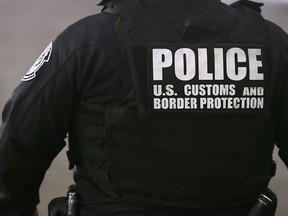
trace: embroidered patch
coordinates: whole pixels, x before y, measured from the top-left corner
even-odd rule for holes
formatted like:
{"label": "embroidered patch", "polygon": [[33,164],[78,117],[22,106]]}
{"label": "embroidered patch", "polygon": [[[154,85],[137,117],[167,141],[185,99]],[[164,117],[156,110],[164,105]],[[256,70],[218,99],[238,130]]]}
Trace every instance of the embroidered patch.
{"label": "embroidered patch", "polygon": [[150,111],[156,113],[183,113],[188,114],[211,113],[240,113],[256,113],[265,112],[270,107],[269,103],[267,83],[268,82],[267,75],[268,67],[265,52],[265,47],[254,45],[220,45],[187,45],[183,46],[177,45],[170,45],[154,46],[150,48],[149,53],[150,58],[149,75],[149,101]]}
{"label": "embroidered patch", "polygon": [[22,81],[29,81],[35,78],[36,76],[36,72],[41,68],[44,63],[49,61],[52,51],[52,42],[51,42],[39,57],[22,79]]}

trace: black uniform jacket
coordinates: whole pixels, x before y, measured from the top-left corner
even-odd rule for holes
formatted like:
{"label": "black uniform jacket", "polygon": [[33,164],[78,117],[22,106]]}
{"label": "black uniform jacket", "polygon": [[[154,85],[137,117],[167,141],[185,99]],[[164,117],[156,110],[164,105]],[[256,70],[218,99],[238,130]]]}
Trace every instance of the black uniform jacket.
{"label": "black uniform jacket", "polygon": [[[69,127],[73,111],[79,101],[97,105],[105,108],[117,100],[122,91],[124,77],[123,62],[114,27],[120,15],[107,13],[102,13],[87,17],[70,26],[64,31],[52,42],[48,46],[31,68],[24,76],[22,81],[12,94],[3,111],[3,122],[0,132],[0,215],[29,215],[39,201],[39,188],[46,172],[53,160],[65,145],[65,140]],[[275,141],[280,150],[280,156],[288,166],[288,58],[288,36],[278,27],[270,22],[266,24],[274,27],[277,40],[282,44],[278,49],[280,61],[279,61],[282,77],[275,82],[281,86],[277,107],[278,117]],[[185,1],[170,1],[167,5],[165,0],[151,1],[143,1],[145,6],[152,4],[156,7],[161,8],[161,4],[165,4],[167,10],[185,12]],[[209,0],[205,0],[202,5],[209,4]],[[249,34],[249,31],[241,33]]]}

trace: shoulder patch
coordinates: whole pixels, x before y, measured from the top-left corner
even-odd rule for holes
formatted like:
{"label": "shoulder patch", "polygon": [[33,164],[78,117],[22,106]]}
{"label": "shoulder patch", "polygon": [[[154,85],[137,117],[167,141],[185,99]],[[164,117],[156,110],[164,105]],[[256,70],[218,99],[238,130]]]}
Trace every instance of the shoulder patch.
{"label": "shoulder patch", "polygon": [[51,42],[38,58],[29,70],[24,76],[22,79],[22,81],[29,81],[35,78],[36,76],[36,72],[41,68],[44,63],[49,61],[52,51],[52,46],[53,48],[52,42]]}

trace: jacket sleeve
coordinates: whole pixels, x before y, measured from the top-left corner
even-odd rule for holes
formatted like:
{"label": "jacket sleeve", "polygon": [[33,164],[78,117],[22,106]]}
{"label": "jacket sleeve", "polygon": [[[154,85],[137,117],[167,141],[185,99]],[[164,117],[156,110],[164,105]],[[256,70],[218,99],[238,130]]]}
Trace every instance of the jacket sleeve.
{"label": "jacket sleeve", "polygon": [[279,30],[281,55],[280,53],[280,60],[281,70],[279,71],[281,76],[281,85],[280,83],[281,88],[281,92],[279,93],[277,106],[276,107],[277,113],[276,136],[276,144],[279,149],[279,155],[282,160],[288,168],[288,36],[285,32],[280,29]]}
{"label": "jacket sleeve", "polygon": [[54,42],[50,44],[40,56],[28,72],[24,76],[21,83],[14,91],[11,97],[5,106],[2,115],[3,122],[0,131],[0,216],[7,216],[32,215],[39,200],[39,188],[46,172],[52,161],[65,145],[64,140],[69,129],[69,123],[73,108],[77,99],[77,92],[75,84],[75,72],[77,69],[77,53],[66,47],[64,42],[65,38],[59,36]]}

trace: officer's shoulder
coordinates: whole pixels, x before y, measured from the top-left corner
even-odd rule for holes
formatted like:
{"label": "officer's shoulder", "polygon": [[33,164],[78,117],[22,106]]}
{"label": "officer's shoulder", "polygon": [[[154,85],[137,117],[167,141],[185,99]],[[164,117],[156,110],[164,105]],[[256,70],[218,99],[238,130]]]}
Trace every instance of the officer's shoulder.
{"label": "officer's shoulder", "polygon": [[[113,24],[117,19],[117,17],[106,13],[98,13],[100,14],[96,14],[85,17],[67,27],[66,30],[67,31],[77,31],[81,30],[86,31],[90,31],[96,30],[100,28],[102,28],[101,30],[109,29],[109,25]],[[112,26],[111,26],[112,28],[114,27]]]}
{"label": "officer's shoulder", "polygon": [[286,47],[287,49],[288,47],[288,36],[287,32],[284,31],[280,26],[269,20],[265,20],[268,26],[270,26],[271,30],[272,28],[275,35],[276,33],[276,35],[281,42],[281,45]]}
{"label": "officer's shoulder", "polygon": [[70,44],[70,48],[72,45],[76,49],[80,47],[88,46],[93,44],[97,44],[105,46],[111,44],[112,41],[115,40],[115,34],[114,27],[117,17],[109,15],[110,14],[101,13],[99,14],[91,15],[81,19],[67,27],[62,33],[60,33],[56,39],[57,42],[63,44]]}

